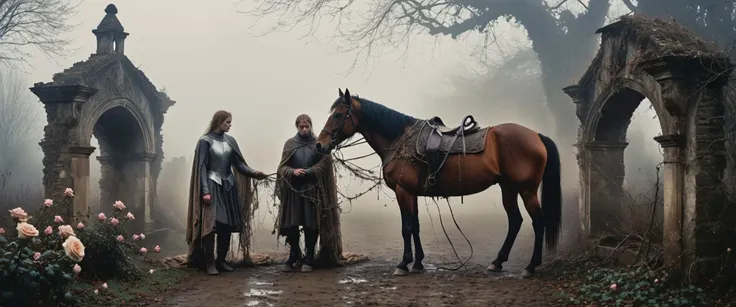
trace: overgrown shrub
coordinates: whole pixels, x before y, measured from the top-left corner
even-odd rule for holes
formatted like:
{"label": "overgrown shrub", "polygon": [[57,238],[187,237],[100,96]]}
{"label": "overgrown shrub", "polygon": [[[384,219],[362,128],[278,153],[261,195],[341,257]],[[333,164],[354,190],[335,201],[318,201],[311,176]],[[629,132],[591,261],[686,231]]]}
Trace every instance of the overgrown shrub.
{"label": "overgrown shrub", "polygon": [[[43,234],[30,222],[31,217],[20,207],[9,211],[16,225],[15,231],[0,228],[0,283],[2,287],[0,291],[0,306],[39,306],[51,303],[61,304],[74,302],[74,298],[66,289],[73,280],[75,275],[81,271],[81,267],[77,263],[84,259],[85,247],[81,241],[74,235],[71,227],[67,225],[60,225],[57,229],[57,234],[49,225]],[[69,188],[65,198],[72,198],[73,194]],[[50,206],[54,203],[50,200],[46,200],[45,205]],[[59,216],[59,223],[63,222]]]}
{"label": "overgrown shrub", "polygon": [[126,212],[126,206],[118,200],[113,206],[114,208],[109,217],[104,213],[98,213],[97,222],[88,228],[82,224],[78,225],[78,229],[83,229],[78,235],[87,245],[88,251],[81,265],[83,269],[83,277],[90,279],[108,280],[114,278],[122,280],[134,280],[144,276],[144,271],[137,266],[134,257],[138,254],[145,256],[148,250],[144,247],[139,247],[134,241],[145,240],[145,234],[129,234],[124,225],[136,218],[130,211]]}
{"label": "overgrown shrub", "polygon": [[[141,277],[144,273],[137,265],[134,258],[136,254],[147,255],[147,249],[136,245],[135,241],[145,239],[145,234],[136,234],[129,237],[124,225],[135,218],[121,201],[117,201],[109,218],[102,212],[97,217],[99,221],[90,227],[80,222],[74,227],[65,223],[61,216],[55,216],[51,219],[44,215],[53,206],[69,206],[74,195],[72,189],[66,189],[64,198],[55,203],[49,199],[45,200],[42,208],[35,221],[40,224],[47,220],[52,220],[42,231],[33,226],[30,215],[20,207],[10,210],[10,214],[16,226],[16,230],[0,228],[0,297],[0,306],[40,306],[73,304],[76,299],[67,289],[70,284],[75,281],[80,273],[86,278],[96,280],[118,279],[129,280]],[[154,251],[159,252],[161,247],[155,246]],[[102,283],[102,289],[106,288],[106,283]]]}

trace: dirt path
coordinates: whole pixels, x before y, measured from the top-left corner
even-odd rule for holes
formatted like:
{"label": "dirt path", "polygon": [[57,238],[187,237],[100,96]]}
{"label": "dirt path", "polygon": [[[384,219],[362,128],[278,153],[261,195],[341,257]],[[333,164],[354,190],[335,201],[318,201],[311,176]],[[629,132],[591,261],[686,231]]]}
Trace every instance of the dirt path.
{"label": "dirt path", "polygon": [[430,270],[423,274],[404,277],[392,277],[392,264],[369,262],[336,269],[315,271],[311,274],[299,273],[281,273],[276,266],[241,269],[235,272],[212,277],[198,273],[181,285],[180,291],[163,300],[164,305],[175,306],[361,306],[555,306],[555,282],[543,277],[521,280],[517,274],[509,273],[500,276],[484,274],[482,267],[474,266],[469,270],[454,272]]}
{"label": "dirt path", "polygon": [[[201,272],[196,273],[179,287],[180,291],[169,294],[163,300],[163,305],[174,306],[293,306],[524,306],[555,306],[556,281],[538,276],[533,279],[520,279],[521,270],[530,261],[533,239],[530,222],[524,224],[508,261],[503,267],[510,272],[502,276],[485,274],[485,268],[495,257],[507,232],[506,216],[500,207],[473,205],[471,197],[464,207],[459,205],[456,211],[457,220],[473,245],[473,255],[468,268],[455,272],[432,270],[431,264],[456,262],[456,258],[439,225],[436,212],[432,221],[427,213],[420,215],[423,226],[422,239],[425,248],[427,272],[422,275],[391,277],[395,264],[401,256],[402,248],[399,217],[394,207],[369,211],[356,206],[351,214],[344,214],[343,225],[345,251],[367,255],[372,260],[362,264],[327,270],[317,270],[310,274],[296,273],[282,274],[277,266],[271,266],[241,269],[233,273],[210,277]],[[270,235],[271,223],[267,220],[255,232],[254,250],[260,253],[267,253],[277,258],[285,258],[286,249]],[[469,246],[454,227],[449,216],[445,216],[445,226],[460,256],[463,260],[470,255]]]}

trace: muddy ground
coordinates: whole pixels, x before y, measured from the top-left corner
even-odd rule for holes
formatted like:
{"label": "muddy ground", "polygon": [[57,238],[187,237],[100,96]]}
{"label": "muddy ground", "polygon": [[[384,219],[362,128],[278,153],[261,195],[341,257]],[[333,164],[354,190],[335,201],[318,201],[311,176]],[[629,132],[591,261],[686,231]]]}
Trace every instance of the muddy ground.
{"label": "muddy ground", "polygon": [[[439,223],[436,208],[430,216],[423,207],[422,222],[422,238],[425,250],[427,271],[423,274],[400,277],[392,276],[395,263],[400,259],[402,248],[398,210],[387,206],[382,210],[356,210],[343,216],[343,226],[345,251],[367,255],[371,261],[335,269],[316,270],[311,273],[281,273],[277,265],[240,269],[235,272],[211,277],[198,272],[177,287],[177,291],[168,294],[154,305],[183,306],[337,306],[557,306],[557,281],[544,275],[544,269],[533,279],[520,279],[521,272],[530,259],[533,241],[530,219],[526,218],[509,260],[504,267],[507,272],[500,274],[487,274],[484,269],[495,257],[506,235],[507,229],[506,217],[500,207],[490,206],[477,211],[455,209],[456,220],[473,245],[474,253],[466,269],[455,271],[438,270],[437,267],[456,266],[457,261]],[[270,254],[279,260],[285,257],[286,248],[270,234],[271,218],[263,218],[255,235],[254,250]],[[449,215],[443,216],[445,227],[460,257],[464,259],[470,255],[470,248],[453,224]]]}

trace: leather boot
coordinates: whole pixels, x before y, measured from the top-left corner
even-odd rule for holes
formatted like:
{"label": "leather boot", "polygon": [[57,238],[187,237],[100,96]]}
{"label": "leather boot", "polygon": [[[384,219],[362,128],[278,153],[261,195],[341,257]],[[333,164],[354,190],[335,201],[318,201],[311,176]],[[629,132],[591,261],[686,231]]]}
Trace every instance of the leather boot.
{"label": "leather boot", "polygon": [[290,253],[289,257],[286,261],[282,266],[282,272],[290,272],[294,269],[294,264],[301,260],[301,250],[299,244],[300,236],[298,228],[290,229],[286,239],[287,239],[287,243],[290,247]]}
{"label": "leather boot", "polygon": [[226,261],[226,257],[229,250],[230,245],[231,233],[230,231],[222,231],[217,233],[217,251],[216,268],[220,271],[229,272],[233,272],[234,270]]}
{"label": "leather boot", "polygon": [[205,258],[205,264],[206,270],[209,275],[215,275],[220,274],[216,267],[215,262],[215,235],[216,234],[212,233],[202,238]]}
{"label": "leather boot", "polygon": [[305,238],[305,245],[306,253],[304,261],[304,265],[302,267],[301,272],[312,272],[312,266],[314,265],[315,251],[317,239],[317,230],[309,228],[304,228]]}

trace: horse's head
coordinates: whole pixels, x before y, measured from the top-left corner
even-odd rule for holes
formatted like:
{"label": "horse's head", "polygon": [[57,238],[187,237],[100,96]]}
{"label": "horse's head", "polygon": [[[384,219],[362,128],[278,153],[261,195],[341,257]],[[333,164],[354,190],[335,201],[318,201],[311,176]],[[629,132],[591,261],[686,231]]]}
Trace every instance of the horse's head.
{"label": "horse's head", "polygon": [[357,132],[358,126],[358,120],[354,112],[359,109],[360,103],[352,98],[348,89],[343,93],[339,88],[339,98],[332,104],[331,113],[317,139],[316,148],[322,153],[328,153],[345,140],[351,137]]}

